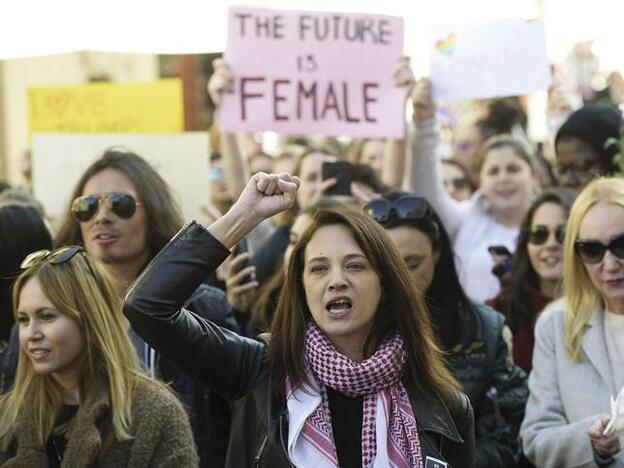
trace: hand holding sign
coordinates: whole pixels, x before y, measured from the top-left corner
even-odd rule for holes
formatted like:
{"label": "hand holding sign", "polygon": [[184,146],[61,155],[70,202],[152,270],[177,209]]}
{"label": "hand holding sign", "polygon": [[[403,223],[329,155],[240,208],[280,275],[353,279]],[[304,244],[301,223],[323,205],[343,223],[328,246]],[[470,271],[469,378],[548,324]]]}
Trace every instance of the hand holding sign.
{"label": "hand holding sign", "polygon": [[418,80],[412,94],[412,100],[414,112],[413,113],[413,117],[415,121],[426,120],[435,117],[436,107],[434,100],[433,102],[432,93],[432,87],[431,82],[426,78]]}
{"label": "hand holding sign", "polygon": [[209,95],[216,108],[220,108],[223,94],[233,92],[234,81],[227,63],[221,58],[213,60],[213,66],[214,72],[208,81],[207,88]]}

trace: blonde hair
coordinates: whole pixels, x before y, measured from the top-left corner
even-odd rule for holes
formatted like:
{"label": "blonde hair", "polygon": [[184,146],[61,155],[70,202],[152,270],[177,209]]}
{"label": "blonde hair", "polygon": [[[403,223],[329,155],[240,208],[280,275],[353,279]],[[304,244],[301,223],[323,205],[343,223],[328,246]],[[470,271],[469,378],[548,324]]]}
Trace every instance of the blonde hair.
{"label": "blonde hair", "polygon": [[599,292],[592,284],[584,264],[575,253],[574,242],[578,237],[580,225],[587,212],[600,201],[619,205],[624,207],[624,180],[617,178],[599,178],[590,183],[579,195],[572,206],[567,224],[564,245],[563,292],[566,301],[564,321],[564,333],[566,349],[570,359],[576,362],[581,362],[581,349],[585,328],[592,315],[602,305],[602,298]]}
{"label": "blonde hair", "polygon": [[[64,263],[54,265],[45,260],[35,264],[20,275],[15,283],[13,294],[14,311],[17,311],[20,292],[28,281],[35,278],[39,281],[42,291],[58,311],[76,322],[84,335],[86,343],[86,361],[80,381],[82,403],[94,393],[104,390],[110,400],[113,431],[119,441],[132,438],[129,432],[132,423],[131,410],[134,391],[140,383],[152,380],[142,373],[136,353],[127,335],[127,327],[121,313],[121,302],[110,278],[103,269],[81,252]],[[56,418],[62,408],[63,402],[60,388],[51,375],[42,375],[35,373],[32,362],[20,346],[18,366],[14,385],[10,392],[0,397],[0,452],[8,449],[15,435],[20,414],[27,409],[34,414],[39,442],[44,443],[52,433]]]}

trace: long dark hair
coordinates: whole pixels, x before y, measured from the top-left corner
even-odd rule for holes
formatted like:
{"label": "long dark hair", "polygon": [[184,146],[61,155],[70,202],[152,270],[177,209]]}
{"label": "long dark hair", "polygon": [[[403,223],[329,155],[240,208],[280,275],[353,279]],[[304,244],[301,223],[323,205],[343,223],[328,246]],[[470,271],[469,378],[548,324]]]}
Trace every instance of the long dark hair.
{"label": "long dark hair", "polygon": [[305,265],[305,249],[318,228],[330,225],[341,225],[348,228],[381,280],[383,293],[374,321],[371,333],[367,339],[364,348],[364,356],[370,356],[381,342],[396,329],[403,337],[408,356],[404,377],[405,382],[416,388],[424,388],[440,395],[448,404],[452,404],[458,384],[447,368],[441,351],[437,344],[431,325],[429,315],[418,292],[410,279],[409,272],[392,240],[378,223],[364,214],[345,207],[320,209],[313,217],[313,221],[293,250],[271,330],[269,361],[272,396],[275,402],[283,401],[285,394],[285,380],[288,375],[295,388],[306,380],[304,350],[307,324],[312,318],[306,299],[303,282],[303,273]]}
{"label": "long dark hair", "polygon": [[[473,303],[467,296],[460,283],[455,264],[454,254],[449,236],[439,216],[430,204],[423,197],[423,202],[427,204],[426,214],[421,219],[400,219],[396,216],[391,216],[387,222],[383,224],[384,228],[389,229],[400,226],[410,226],[423,233],[431,242],[434,251],[439,254],[431,283],[425,294],[426,305],[430,311],[437,335],[444,349],[448,351],[457,345],[463,335],[465,341],[470,341],[476,331],[478,314]],[[383,195],[387,199],[392,201],[407,195],[417,195],[404,192],[394,191]]]}
{"label": "long dark hair", "polygon": [[7,205],[0,208],[0,340],[7,340],[14,320],[11,296],[13,282],[21,272],[20,264],[27,255],[35,251],[52,248],[52,239],[42,217],[37,208],[29,206]]}
{"label": "long dark hair", "polygon": [[497,306],[505,316],[512,331],[516,330],[518,324],[526,320],[531,320],[534,315],[532,311],[530,300],[529,286],[539,290],[539,278],[530,261],[528,250],[528,238],[533,218],[538,208],[547,203],[553,203],[561,206],[567,217],[575,196],[575,192],[565,188],[551,188],[540,195],[532,204],[526,214],[521,226],[516,249],[512,261],[513,266],[508,286],[502,291]]}
{"label": "long dark hair", "polygon": [[[123,148],[116,147],[106,150],[102,156],[90,165],[82,175],[73,192],[70,203],[76,198],[82,195],[85,185],[93,176],[106,169],[115,169],[128,177],[136,189],[146,211],[148,243],[151,257],[158,253],[183,225],[183,219],[178,205],[172,196],[168,185],[147,161],[136,154]],[[55,246],[83,244],[79,223],[73,217],[68,206],[63,223],[55,239]]]}

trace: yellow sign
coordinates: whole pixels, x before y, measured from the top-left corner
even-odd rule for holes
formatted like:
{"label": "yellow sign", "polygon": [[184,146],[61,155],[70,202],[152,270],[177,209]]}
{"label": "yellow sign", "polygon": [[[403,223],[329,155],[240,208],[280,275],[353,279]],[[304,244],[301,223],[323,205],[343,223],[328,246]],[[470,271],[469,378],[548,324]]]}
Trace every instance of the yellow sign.
{"label": "yellow sign", "polygon": [[183,100],[182,83],[180,79],[165,79],[155,82],[128,83],[106,82],[73,86],[33,87],[28,89],[29,107],[29,120],[31,133],[39,132],[56,133],[174,133],[184,131]]}

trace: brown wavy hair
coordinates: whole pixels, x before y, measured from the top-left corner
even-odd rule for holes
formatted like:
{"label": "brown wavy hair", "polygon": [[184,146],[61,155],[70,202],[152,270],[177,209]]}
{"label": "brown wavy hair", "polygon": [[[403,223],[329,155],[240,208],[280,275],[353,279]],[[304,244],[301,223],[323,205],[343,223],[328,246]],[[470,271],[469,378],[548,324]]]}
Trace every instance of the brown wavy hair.
{"label": "brown wavy hair", "polygon": [[285,378],[289,377],[294,387],[302,384],[305,380],[304,348],[307,325],[312,318],[307,302],[302,278],[305,264],[305,249],[317,230],[324,226],[341,225],[348,228],[381,280],[383,293],[374,321],[371,333],[364,344],[364,357],[371,356],[383,340],[395,331],[399,331],[404,340],[408,356],[403,377],[404,382],[411,388],[423,388],[440,395],[446,403],[453,405],[459,385],[447,368],[443,354],[435,339],[429,315],[421,297],[413,283],[407,267],[393,242],[382,227],[370,217],[345,207],[323,208],[314,214],[313,221],[293,250],[275,315],[272,324],[269,360],[272,396],[277,403],[285,398]]}
{"label": "brown wavy hair", "polygon": [[106,150],[103,155],[88,167],[78,182],[74,190],[63,222],[54,242],[56,247],[67,245],[83,245],[79,222],[75,220],[70,211],[71,205],[74,199],[82,195],[85,185],[93,176],[106,169],[115,169],[128,177],[136,189],[146,211],[148,243],[151,257],[161,250],[183,225],[183,220],[179,206],[172,195],[169,186],[149,163],[136,154],[122,147],[114,147]]}

